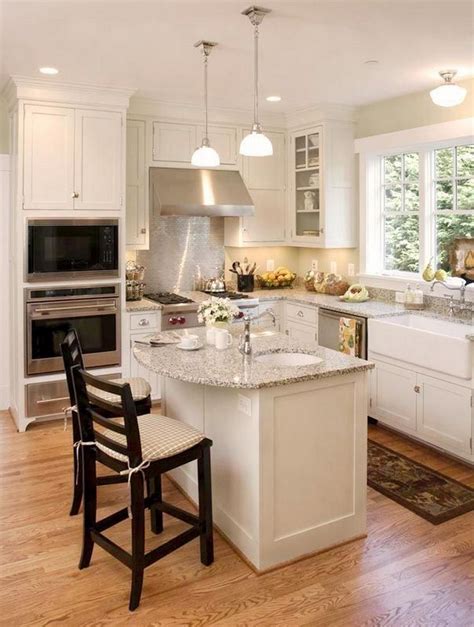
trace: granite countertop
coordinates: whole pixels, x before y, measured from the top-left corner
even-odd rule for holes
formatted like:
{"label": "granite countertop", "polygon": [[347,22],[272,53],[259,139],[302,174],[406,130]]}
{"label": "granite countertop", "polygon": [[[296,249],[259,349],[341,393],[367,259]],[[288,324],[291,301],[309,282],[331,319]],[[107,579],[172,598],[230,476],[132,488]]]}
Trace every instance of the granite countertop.
{"label": "granite countertop", "polygon": [[126,311],[131,313],[138,312],[153,311],[162,309],[162,305],[158,303],[152,301],[145,298],[137,301],[126,301]]}
{"label": "granite countertop", "polygon": [[[205,385],[236,388],[257,389],[282,385],[368,370],[374,367],[372,363],[331,350],[306,343],[297,343],[290,340],[286,335],[271,331],[255,333],[252,338],[253,356],[243,356],[238,349],[238,337],[242,331],[242,324],[237,324],[232,329],[234,343],[230,348],[220,351],[205,343],[205,329],[192,329],[192,333],[198,335],[203,343],[203,348],[195,351],[180,350],[174,345],[150,347],[135,343],[133,351],[138,362],[159,375],[191,383]],[[276,367],[256,362],[254,357],[262,353],[283,352],[302,352],[322,358],[323,362],[316,365],[289,367]]]}

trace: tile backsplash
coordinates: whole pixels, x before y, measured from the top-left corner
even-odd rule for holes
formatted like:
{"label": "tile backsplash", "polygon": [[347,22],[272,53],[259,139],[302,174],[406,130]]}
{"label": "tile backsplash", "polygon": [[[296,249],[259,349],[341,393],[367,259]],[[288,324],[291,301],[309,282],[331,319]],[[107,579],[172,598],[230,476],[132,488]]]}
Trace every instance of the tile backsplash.
{"label": "tile backsplash", "polygon": [[192,290],[196,275],[200,272],[202,277],[212,277],[221,272],[224,266],[224,218],[190,217],[177,217],[151,216],[150,225],[150,250],[137,251],[136,256],[137,262],[146,267],[145,277],[146,287],[146,292]]}

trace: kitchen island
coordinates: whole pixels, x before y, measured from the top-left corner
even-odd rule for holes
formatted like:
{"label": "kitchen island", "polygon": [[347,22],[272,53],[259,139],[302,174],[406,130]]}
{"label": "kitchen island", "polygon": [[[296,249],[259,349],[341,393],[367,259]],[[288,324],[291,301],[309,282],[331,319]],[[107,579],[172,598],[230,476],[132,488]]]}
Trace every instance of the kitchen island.
{"label": "kitchen island", "polygon": [[[200,429],[213,441],[212,462],[214,521],[219,530],[258,572],[366,535],[367,374],[372,364],[325,348],[291,343],[285,335],[269,331],[257,333],[252,337],[253,355],[244,357],[238,350],[237,343],[240,324],[233,327],[234,345],[222,352],[206,345],[198,351],[181,351],[174,345],[155,347],[134,345],[135,358],[145,367],[163,376],[163,413]],[[170,476],[193,501],[197,502],[197,480],[195,463],[173,471]],[[192,329],[205,341],[205,329]],[[290,362],[312,361],[322,361],[306,365],[295,365]]]}

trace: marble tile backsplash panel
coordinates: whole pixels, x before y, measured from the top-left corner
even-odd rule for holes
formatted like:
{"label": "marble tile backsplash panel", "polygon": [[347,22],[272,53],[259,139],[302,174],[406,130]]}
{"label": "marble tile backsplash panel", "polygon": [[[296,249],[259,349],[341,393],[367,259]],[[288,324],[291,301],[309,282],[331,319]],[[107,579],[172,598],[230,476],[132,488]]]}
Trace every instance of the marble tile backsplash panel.
{"label": "marble tile backsplash panel", "polygon": [[146,287],[146,292],[161,291],[184,291],[193,289],[195,277],[200,272],[202,277],[213,277],[224,268],[224,218],[158,216],[151,216],[150,229],[150,250],[137,251],[137,262],[146,267],[145,277]]}

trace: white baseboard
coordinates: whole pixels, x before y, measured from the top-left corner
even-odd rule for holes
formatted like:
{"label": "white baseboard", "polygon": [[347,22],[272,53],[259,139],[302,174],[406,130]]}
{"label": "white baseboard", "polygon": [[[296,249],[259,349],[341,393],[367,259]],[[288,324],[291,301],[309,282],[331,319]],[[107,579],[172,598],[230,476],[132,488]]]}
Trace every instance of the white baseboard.
{"label": "white baseboard", "polygon": [[10,404],[10,393],[9,386],[7,385],[0,385],[0,410],[6,410],[9,408]]}

